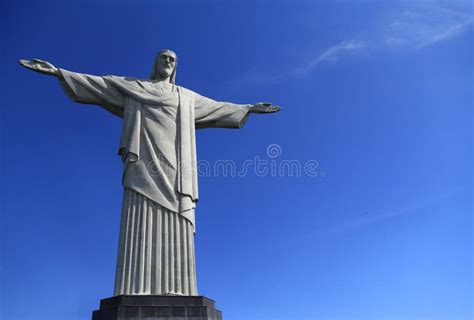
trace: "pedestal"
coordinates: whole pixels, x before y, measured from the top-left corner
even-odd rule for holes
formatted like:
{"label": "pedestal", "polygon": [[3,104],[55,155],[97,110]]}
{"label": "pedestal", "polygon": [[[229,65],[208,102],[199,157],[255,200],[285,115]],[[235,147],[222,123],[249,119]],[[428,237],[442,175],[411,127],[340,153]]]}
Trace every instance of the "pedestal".
{"label": "pedestal", "polygon": [[220,310],[215,309],[215,302],[203,296],[184,296],[140,295],[122,295],[101,300],[99,310],[93,311],[92,320],[190,320],[222,320],[222,314]]}

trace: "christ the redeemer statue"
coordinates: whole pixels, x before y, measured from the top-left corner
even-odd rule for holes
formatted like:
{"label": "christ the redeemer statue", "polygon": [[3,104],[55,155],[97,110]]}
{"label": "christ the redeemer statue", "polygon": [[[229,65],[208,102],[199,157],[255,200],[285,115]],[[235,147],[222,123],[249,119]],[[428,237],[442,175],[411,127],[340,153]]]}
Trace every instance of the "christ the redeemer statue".
{"label": "christ the redeemer statue", "polygon": [[42,60],[19,60],[22,66],[41,73],[57,77],[67,95],[75,102],[98,105],[124,120],[119,149],[123,164],[123,184],[124,190],[114,295],[197,295],[194,243],[195,208],[198,197],[196,149],[195,142],[195,129],[215,127],[228,128],[242,128],[250,113],[275,113],[281,109],[268,103],[248,104],[237,104],[214,101],[182,87],[175,85],[177,57],[171,50],[163,50],[156,56],[150,80],[113,76],[95,76],[67,71]]}

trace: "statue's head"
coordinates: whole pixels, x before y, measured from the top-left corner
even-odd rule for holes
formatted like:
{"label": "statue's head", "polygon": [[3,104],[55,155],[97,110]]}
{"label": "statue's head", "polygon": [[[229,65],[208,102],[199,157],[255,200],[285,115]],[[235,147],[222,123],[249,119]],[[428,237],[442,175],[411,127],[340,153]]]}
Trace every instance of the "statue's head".
{"label": "statue's head", "polygon": [[150,78],[153,80],[158,80],[169,77],[170,83],[175,84],[176,76],[177,57],[176,53],[167,49],[165,49],[160,51],[156,57],[154,62],[153,67]]}

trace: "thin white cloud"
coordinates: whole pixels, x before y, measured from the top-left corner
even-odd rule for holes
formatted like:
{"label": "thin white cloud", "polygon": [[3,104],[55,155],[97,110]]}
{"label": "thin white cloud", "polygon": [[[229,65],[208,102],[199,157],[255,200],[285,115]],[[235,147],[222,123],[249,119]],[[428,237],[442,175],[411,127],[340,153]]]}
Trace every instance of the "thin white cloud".
{"label": "thin white cloud", "polygon": [[421,1],[413,3],[405,2],[399,13],[394,14],[392,20],[379,27],[379,31],[366,39],[358,40],[354,38],[342,41],[322,51],[313,58],[295,69],[273,74],[248,74],[240,83],[247,85],[273,84],[297,77],[301,77],[313,72],[316,67],[323,63],[336,62],[343,58],[365,50],[389,50],[397,48],[421,49],[450,39],[468,30],[474,24],[474,13],[470,2]]}
{"label": "thin white cloud", "polygon": [[408,213],[415,208],[403,208],[405,209],[400,209],[396,211],[392,211],[381,213],[352,221],[346,223],[342,225],[328,230],[320,233],[319,236],[333,234],[356,229],[389,219],[394,217]]}
{"label": "thin white cloud", "polygon": [[299,68],[293,72],[293,75],[302,75],[308,73],[318,65],[323,62],[335,62],[339,60],[342,56],[347,55],[353,53],[362,49],[366,46],[365,42],[357,40],[349,40],[347,41],[343,41],[336,45],[330,47],[317,56],[317,57],[305,65]]}
{"label": "thin white cloud", "polygon": [[256,85],[277,83],[286,79],[303,76],[309,73],[319,65],[324,62],[335,62],[344,56],[347,56],[363,49],[366,45],[363,41],[355,40],[347,40],[339,43],[328,48],[311,60],[293,70],[274,74],[258,74],[252,73],[247,75],[242,81],[242,83]]}
{"label": "thin white cloud", "polygon": [[412,214],[422,211],[428,207],[438,204],[438,203],[450,198],[462,190],[461,188],[455,188],[442,194],[424,199],[416,203],[403,207],[375,214],[369,213],[365,213],[358,217],[344,222],[337,226],[331,227],[325,230],[321,230],[309,236],[311,238],[317,238],[359,229],[377,223],[403,215]]}
{"label": "thin white cloud", "polygon": [[420,49],[452,38],[466,31],[473,24],[474,20],[472,9],[472,5],[459,3],[456,7],[452,3],[434,2],[421,2],[401,12],[389,25],[385,32],[383,42],[389,47],[411,47],[416,49]]}

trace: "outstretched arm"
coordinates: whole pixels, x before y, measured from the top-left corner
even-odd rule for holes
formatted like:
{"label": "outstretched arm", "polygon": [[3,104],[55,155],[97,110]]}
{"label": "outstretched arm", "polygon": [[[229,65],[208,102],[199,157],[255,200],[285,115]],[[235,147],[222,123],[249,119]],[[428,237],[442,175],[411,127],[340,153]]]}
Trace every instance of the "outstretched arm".
{"label": "outstretched arm", "polygon": [[26,68],[42,74],[50,75],[58,77],[59,75],[59,69],[50,63],[39,59],[35,59],[31,60],[22,59],[17,62],[21,65]]}
{"label": "outstretched arm", "polygon": [[249,111],[251,113],[274,113],[280,111],[281,109],[280,107],[267,102],[260,102],[262,103],[258,103],[252,106]]}
{"label": "outstretched arm", "polygon": [[39,59],[30,60],[18,60],[19,64],[28,69],[44,74],[54,76],[58,78],[66,94],[74,101],[81,103],[98,105],[117,116],[123,117],[125,101],[125,97],[117,88],[113,83],[118,80],[114,77],[102,77],[71,72],[63,69],[59,69],[50,63]]}
{"label": "outstretched arm", "polygon": [[195,94],[194,105],[195,103],[195,125],[197,129],[204,128],[218,127],[225,128],[241,128],[245,123],[250,113],[273,113],[279,111],[280,107],[271,105],[270,103],[258,103],[254,105],[248,104],[235,104],[227,102],[219,102],[202,96],[198,94]]}

